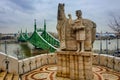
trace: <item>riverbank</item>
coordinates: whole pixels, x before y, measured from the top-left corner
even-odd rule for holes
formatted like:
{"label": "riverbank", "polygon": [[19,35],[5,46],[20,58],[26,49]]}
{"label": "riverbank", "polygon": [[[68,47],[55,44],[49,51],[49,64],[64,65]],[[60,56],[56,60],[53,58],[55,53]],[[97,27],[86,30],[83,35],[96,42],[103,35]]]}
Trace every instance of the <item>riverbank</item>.
{"label": "riverbank", "polygon": [[[21,56],[19,57],[24,57],[25,58],[40,54],[47,52],[48,51],[41,51],[41,49],[34,49],[34,46],[28,42],[23,43],[13,42],[14,43],[10,42],[7,42],[7,50],[8,54],[12,56],[17,57],[16,53],[18,50]],[[119,44],[117,44],[117,39],[112,39],[114,40],[109,40],[108,39],[107,44],[106,46],[106,41],[107,40],[102,40],[102,44],[100,41],[101,40],[95,40],[94,44],[93,45],[93,49],[96,53],[100,53],[100,49],[102,49],[102,53],[107,54],[106,51],[106,47],[107,45],[108,46],[108,53],[112,55],[113,54],[115,50],[117,50],[117,45],[119,45],[118,47],[119,47],[118,49],[120,49],[120,44],[120,39],[118,39],[119,43]],[[4,43],[0,43],[0,52],[5,52],[5,43],[6,42],[2,41]]]}
{"label": "riverbank", "polygon": [[0,44],[4,44],[6,40],[7,43],[18,43],[18,41],[14,39],[9,39],[5,40],[0,40]]}

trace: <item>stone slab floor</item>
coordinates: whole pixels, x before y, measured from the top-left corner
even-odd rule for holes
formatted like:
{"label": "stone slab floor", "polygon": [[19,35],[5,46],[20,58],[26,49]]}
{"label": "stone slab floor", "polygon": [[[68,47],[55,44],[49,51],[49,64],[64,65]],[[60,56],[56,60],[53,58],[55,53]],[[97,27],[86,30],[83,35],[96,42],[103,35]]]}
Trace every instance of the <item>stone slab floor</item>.
{"label": "stone slab floor", "polygon": [[[58,77],[56,77],[56,73],[57,67],[56,65],[48,65],[44,66],[40,68],[27,73],[23,75],[22,76],[22,80],[70,80],[70,79]],[[110,69],[100,66],[95,66],[94,64],[93,68],[94,76],[94,80],[120,80],[120,72],[116,72]]]}

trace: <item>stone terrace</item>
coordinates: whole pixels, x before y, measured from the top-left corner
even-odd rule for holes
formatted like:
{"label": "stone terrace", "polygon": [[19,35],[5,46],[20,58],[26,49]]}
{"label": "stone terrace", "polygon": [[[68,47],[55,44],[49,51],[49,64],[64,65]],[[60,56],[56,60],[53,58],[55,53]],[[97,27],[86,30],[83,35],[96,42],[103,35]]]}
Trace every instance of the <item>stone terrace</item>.
{"label": "stone terrace", "polygon": [[[71,80],[67,78],[57,77],[56,76],[57,65],[47,65],[45,66],[44,66],[35,70],[29,72],[23,75],[22,76],[22,80]],[[120,80],[120,73],[118,72],[116,72],[110,69],[106,68],[102,66],[98,66],[94,65],[93,67],[94,79],[92,80]]]}
{"label": "stone terrace", "polygon": [[[53,80],[54,79],[58,80],[62,78],[57,78],[55,77],[57,66],[56,68],[57,58],[56,54],[52,53],[49,54],[44,54],[29,58],[21,60],[18,61],[18,60],[12,57],[8,56],[9,61],[10,61],[8,73],[11,73],[15,75],[18,74],[23,77],[19,77],[24,79],[22,80],[24,80],[25,76],[27,78],[31,78],[32,75],[34,79],[36,76],[41,79],[41,76],[46,75],[47,75],[47,78],[49,78],[50,75],[52,75],[53,79],[47,79],[46,78],[46,76],[44,80]],[[120,80],[120,59],[119,57],[115,57],[107,55],[100,54],[102,55],[97,54],[93,54],[93,63],[94,79],[97,80]],[[6,67],[4,62],[6,55],[2,53],[0,53],[0,79],[1,80],[2,74],[4,75],[5,74],[6,76],[5,72],[4,74],[3,73],[1,71],[6,71],[5,69]],[[33,79],[27,79],[30,80],[35,80]],[[63,80],[67,80],[68,79],[61,79]]]}

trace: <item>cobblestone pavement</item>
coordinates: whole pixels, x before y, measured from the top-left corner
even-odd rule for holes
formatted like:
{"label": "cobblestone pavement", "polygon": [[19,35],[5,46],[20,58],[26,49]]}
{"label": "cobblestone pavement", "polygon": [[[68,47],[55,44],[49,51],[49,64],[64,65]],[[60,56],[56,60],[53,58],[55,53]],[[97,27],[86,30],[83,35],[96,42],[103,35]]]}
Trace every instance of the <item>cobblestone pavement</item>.
{"label": "cobblestone pavement", "polygon": [[[22,76],[22,80],[71,80],[67,78],[56,77],[56,73],[57,67],[56,65],[47,65],[45,66],[44,66],[38,69],[32,71],[23,75]],[[100,66],[94,66],[96,65],[93,66],[94,80],[120,80],[120,72],[116,72],[110,69]]]}

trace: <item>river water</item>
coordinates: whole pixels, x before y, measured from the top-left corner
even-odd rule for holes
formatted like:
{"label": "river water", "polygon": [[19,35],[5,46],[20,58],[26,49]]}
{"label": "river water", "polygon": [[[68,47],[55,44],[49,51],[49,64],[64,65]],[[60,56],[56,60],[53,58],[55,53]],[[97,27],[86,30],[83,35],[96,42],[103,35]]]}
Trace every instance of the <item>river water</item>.
{"label": "river water", "polygon": [[[7,54],[12,56],[20,58],[24,58],[28,57],[33,56],[32,50],[34,49],[34,45],[33,47],[30,43],[8,43],[7,46]],[[115,39],[111,40],[108,40],[107,42],[109,51],[110,50],[116,50],[117,48],[117,40]],[[100,40],[95,40],[95,41],[93,45],[93,50],[100,50]],[[5,44],[0,44],[0,52],[6,53],[5,52]],[[102,40],[102,49],[105,50],[106,48],[106,40]],[[118,39],[119,43],[118,45],[120,46],[120,39],[119,40]],[[19,53],[18,55],[16,54]],[[120,47],[119,48],[120,50]]]}

